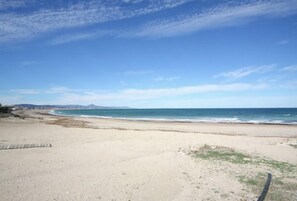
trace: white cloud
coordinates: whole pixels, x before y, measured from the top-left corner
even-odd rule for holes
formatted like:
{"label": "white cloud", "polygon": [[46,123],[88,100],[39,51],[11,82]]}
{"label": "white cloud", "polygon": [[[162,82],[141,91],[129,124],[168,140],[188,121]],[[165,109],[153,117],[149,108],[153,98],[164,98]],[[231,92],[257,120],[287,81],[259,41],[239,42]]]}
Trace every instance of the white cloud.
{"label": "white cloud", "polygon": [[145,0],[123,0],[123,2],[128,3],[135,3],[133,4],[142,2]]}
{"label": "white cloud", "polygon": [[182,35],[207,29],[222,27],[238,25],[246,22],[256,17],[280,17],[290,15],[297,12],[297,0],[287,0],[271,1],[267,0],[261,1],[256,1],[250,1],[249,3],[245,3],[237,4],[233,3],[225,4],[206,10],[190,14],[183,14],[177,17],[169,19],[161,20],[157,20],[149,23],[140,28],[139,30],[125,33],[122,34],[122,36],[127,37],[153,37],[151,38],[168,37]]}
{"label": "white cloud", "polygon": [[291,107],[297,107],[297,96],[254,96],[253,97],[249,96],[242,97],[232,96],[233,97],[208,98],[200,99],[196,98],[184,99],[177,99],[179,100],[174,99],[169,101],[167,100],[155,102],[150,101],[142,102],[138,107],[159,108],[268,108]]}
{"label": "white cloud", "polygon": [[292,66],[287,66],[280,69],[280,71],[290,72],[297,71],[297,65],[290,65]]}
{"label": "white cloud", "polygon": [[[112,21],[130,18],[137,16],[149,14],[166,9],[176,7],[191,0],[154,0],[146,2],[144,6],[133,4],[128,4],[124,2],[116,1],[108,1],[92,0],[87,2],[81,1],[78,3],[72,2],[68,3],[68,6],[54,8],[43,8],[30,12],[19,13],[11,12],[6,12],[0,13],[0,42],[10,41],[16,39],[28,39],[45,32],[49,32],[61,29],[80,27],[90,25]],[[2,8],[7,8],[7,6],[2,6]]]}
{"label": "white cloud", "polygon": [[13,9],[26,6],[26,4],[24,0],[0,0],[0,11],[2,10]]}
{"label": "white cloud", "polygon": [[140,75],[145,75],[154,73],[156,71],[148,70],[133,70],[129,71],[123,73],[126,75],[131,75],[135,76]]}
{"label": "white cloud", "polygon": [[280,45],[286,45],[290,42],[287,40],[282,40],[280,41],[279,41],[275,44]]}
{"label": "white cloud", "polygon": [[40,94],[62,94],[70,92],[75,92],[75,93],[83,91],[81,90],[75,90],[65,87],[51,87],[53,88],[45,89],[14,89],[7,91],[10,92],[11,92],[15,94],[25,94],[29,95]]}
{"label": "white cloud", "polygon": [[29,94],[27,95],[39,94],[43,91],[40,90],[32,89],[16,89],[12,90],[9,90],[12,92],[18,94]]}
{"label": "white cloud", "polygon": [[282,87],[285,89],[289,89],[293,90],[297,89],[297,80],[289,80],[291,81],[287,81],[281,84],[281,88]]}
{"label": "white cloud", "polygon": [[0,103],[3,104],[8,105],[20,103],[22,99],[22,97],[17,95],[10,95],[8,96],[0,96]]}
{"label": "white cloud", "polygon": [[[40,2],[33,0],[14,0],[8,1],[4,0],[0,0],[0,10],[6,10],[0,14],[0,42],[30,39],[45,33],[72,28],[84,27],[99,24],[150,14],[160,11],[176,7],[191,1],[198,6],[194,6],[189,13],[184,13],[168,19],[160,19],[142,25],[124,30],[117,29],[108,31],[100,30],[70,34],[65,34],[54,39],[49,43],[54,44],[70,43],[74,41],[91,39],[107,35],[117,37],[151,37],[149,38],[167,37],[186,34],[212,28],[240,25],[257,17],[280,17],[290,15],[297,12],[297,4],[296,0],[254,0],[242,2],[243,1],[226,1],[210,8],[197,10],[200,6],[193,0],[150,0],[146,1],[140,0],[119,0],[103,1],[99,0],[81,1],[69,1],[55,6],[47,7],[43,7]],[[28,7],[32,7],[31,12],[14,12],[9,8]],[[277,42],[280,44],[285,44],[289,42],[285,40]]]}
{"label": "white cloud", "polygon": [[49,93],[53,94],[58,93],[63,93],[72,92],[73,90],[69,88],[61,86],[59,87],[53,87],[45,91],[47,92],[44,93]]}
{"label": "white cloud", "polygon": [[172,88],[145,89],[127,89],[116,92],[98,92],[68,93],[62,94],[58,102],[70,104],[81,103],[87,104],[92,103],[100,104],[111,103],[125,103],[131,105],[132,102],[136,102],[148,100],[152,101],[158,99],[166,98],[179,97],[183,95],[192,95],[204,93],[214,92],[232,92],[236,91],[257,90],[263,89],[267,87],[265,84],[254,84],[256,85],[240,83],[234,83],[236,84],[218,85],[202,85],[182,87]]}
{"label": "white cloud", "polygon": [[216,77],[225,77],[231,79],[239,79],[246,76],[253,74],[259,74],[269,72],[275,69],[276,65],[275,64],[271,64],[271,65],[258,66],[254,67],[246,67],[235,70],[234,71],[224,72],[217,75],[214,76]]}
{"label": "white cloud", "polygon": [[88,40],[109,35],[112,35],[112,31],[103,31],[99,30],[99,31],[88,32],[84,32],[72,34],[68,34],[59,36],[55,38],[48,43],[51,45],[57,45],[62,44],[69,43],[82,40]]}
{"label": "white cloud", "polygon": [[37,61],[22,61],[18,63],[22,66],[31,66],[38,63]]}
{"label": "white cloud", "polygon": [[266,85],[262,84],[255,85],[242,83],[234,83],[232,84],[218,85],[214,84],[204,85],[191,86],[174,88],[170,88],[150,89],[127,89],[123,91],[120,93],[122,97],[130,98],[143,99],[151,99],[163,97],[177,96],[191,94],[195,94],[213,92],[221,92],[242,91],[249,90],[262,89],[266,87]]}
{"label": "white cloud", "polygon": [[166,77],[162,76],[157,76],[159,77],[154,78],[154,80],[159,82],[166,81],[164,82],[168,81],[166,82],[171,82],[179,80],[181,77],[177,76]]}
{"label": "white cloud", "polygon": [[[131,105],[133,103],[137,104],[137,102],[146,101],[150,100],[151,101],[169,98],[172,99],[173,97],[180,98],[184,95],[195,95],[204,93],[229,92],[235,92],[251,90],[259,90],[263,89],[268,86],[264,84],[256,84],[236,83],[231,84],[219,85],[215,84],[201,85],[170,88],[142,89],[125,89],[117,92],[89,90],[73,89],[62,87],[51,88],[47,90],[37,90],[27,89],[9,90],[13,94],[10,96],[15,96],[16,93],[22,96],[20,100],[24,101],[32,96],[38,94],[42,95],[49,94],[55,94],[54,100],[48,99],[47,102],[51,102],[57,104],[89,104],[91,103],[108,105],[120,105],[127,104]],[[6,97],[10,97],[9,92]],[[38,98],[33,99],[38,101]],[[44,104],[48,104],[45,101]]]}

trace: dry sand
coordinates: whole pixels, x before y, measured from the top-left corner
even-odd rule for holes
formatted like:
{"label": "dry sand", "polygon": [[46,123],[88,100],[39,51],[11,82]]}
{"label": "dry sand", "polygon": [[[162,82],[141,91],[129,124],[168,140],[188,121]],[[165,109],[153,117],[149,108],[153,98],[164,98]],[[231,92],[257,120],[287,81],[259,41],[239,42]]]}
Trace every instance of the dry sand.
{"label": "dry sand", "polygon": [[285,164],[289,163],[293,166],[297,165],[297,136],[297,126],[271,125],[222,124],[162,122],[129,121],[125,120],[85,118],[70,118],[47,115],[45,111],[21,111],[17,113],[27,118],[0,118],[0,144],[19,144],[50,143],[53,147],[47,148],[0,150],[0,200],[132,200],[148,200],[152,201],[181,200],[256,200],[258,194],[251,187],[238,178],[256,175],[260,172],[272,172],[274,178],[286,177],[283,183],[288,181],[293,185],[287,200],[297,200],[296,172],[283,172],[268,165],[254,164],[236,164],[226,161],[207,160],[193,157],[188,154],[191,150],[197,150],[204,145],[229,147],[241,153]]}

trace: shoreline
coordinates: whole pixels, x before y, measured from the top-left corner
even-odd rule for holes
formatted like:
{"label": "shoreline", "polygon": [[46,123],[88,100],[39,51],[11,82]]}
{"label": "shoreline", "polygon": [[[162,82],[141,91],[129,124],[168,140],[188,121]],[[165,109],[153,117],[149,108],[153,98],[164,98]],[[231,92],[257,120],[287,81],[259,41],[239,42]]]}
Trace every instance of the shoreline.
{"label": "shoreline", "polygon": [[[74,116],[66,116],[51,114],[48,112],[51,110],[18,110],[20,111],[15,111],[17,115],[22,116],[26,118],[31,118],[36,119],[40,121],[40,119],[46,119],[50,120],[55,119],[58,126],[60,120],[64,120],[71,122],[83,122],[91,128],[100,129],[107,129],[144,131],[160,131],[184,133],[210,134],[232,136],[242,136],[265,137],[293,138],[297,137],[297,125],[269,124],[258,124],[236,123],[191,122],[158,121],[140,120],[121,119],[111,118],[84,117]],[[259,132],[252,132],[252,130],[256,130]]]}
{"label": "shoreline", "polygon": [[290,126],[297,127],[297,122],[292,123],[288,123],[262,122],[247,122],[239,121],[241,122],[223,121],[210,121],[204,120],[206,121],[200,120],[194,120],[186,119],[188,120],[176,119],[172,119],[144,118],[133,118],[115,117],[111,117],[105,116],[107,117],[102,116],[90,115],[72,115],[58,114],[54,112],[57,110],[61,110],[59,109],[55,109],[51,110],[46,110],[49,115],[64,117],[81,118],[85,118],[104,119],[110,119],[127,121],[144,122],[153,122],[162,123],[160,122],[169,123],[188,123],[207,124],[241,124],[246,125],[244,124],[251,125],[276,125]]}

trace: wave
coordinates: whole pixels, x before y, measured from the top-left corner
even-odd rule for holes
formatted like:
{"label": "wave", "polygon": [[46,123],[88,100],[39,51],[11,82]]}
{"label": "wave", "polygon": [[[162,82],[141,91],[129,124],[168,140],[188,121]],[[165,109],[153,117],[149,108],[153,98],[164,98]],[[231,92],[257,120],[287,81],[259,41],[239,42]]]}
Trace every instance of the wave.
{"label": "wave", "polygon": [[161,118],[157,117],[117,117],[111,116],[93,115],[71,114],[66,114],[61,111],[52,110],[48,112],[53,115],[64,116],[74,117],[89,118],[110,119],[128,120],[135,121],[149,121],[170,122],[179,122],[183,123],[187,122],[194,123],[232,123],[237,124],[235,123],[244,124],[261,124],[282,125],[297,125],[297,121],[285,122],[287,121],[279,120],[257,119],[241,119],[236,116],[234,116],[231,118],[219,118],[215,117],[199,118],[181,118],[165,117]]}

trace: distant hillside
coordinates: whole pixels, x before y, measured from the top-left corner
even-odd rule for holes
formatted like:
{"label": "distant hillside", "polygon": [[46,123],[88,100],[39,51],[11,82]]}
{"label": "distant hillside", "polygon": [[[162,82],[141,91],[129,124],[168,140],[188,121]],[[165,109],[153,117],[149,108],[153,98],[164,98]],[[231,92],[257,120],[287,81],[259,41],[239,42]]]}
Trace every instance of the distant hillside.
{"label": "distant hillside", "polygon": [[85,105],[43,105],[25,104],[17,104],[13,106],[16,107],[17,107],[29,109],[63,109],[127,109],[130,107],[111,107],[99,106],[92,104],[84,106]]}

